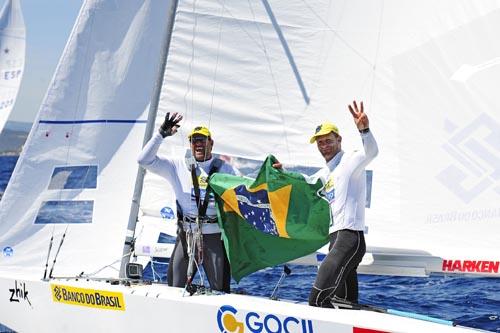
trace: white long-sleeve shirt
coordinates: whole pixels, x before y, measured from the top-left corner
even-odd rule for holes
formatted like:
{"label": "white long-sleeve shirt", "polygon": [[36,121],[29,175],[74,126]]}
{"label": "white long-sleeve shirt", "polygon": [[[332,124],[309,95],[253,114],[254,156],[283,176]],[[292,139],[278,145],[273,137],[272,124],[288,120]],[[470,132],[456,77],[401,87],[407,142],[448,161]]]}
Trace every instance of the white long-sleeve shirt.
{"label": "white long-sleeve shirt", "polygon": [[344,229],[363,231],[365,227],[366,176],[365,175],[365,167],[375,158],[378,153],[378,147],[374,137],[370,131],[361,134],[364,150],[347,153],[342,150],[335,155],[329,162],[312,177],[322,179],[324,185],[323,194],[330,204],[330,213],[331,217],[329,233]]}
{"label": "white long-sleeve shirt", "polygon": [[[138,163],[146,169],[159,175],[167,179],[173,188],[178,202],[182,210],[183,215],[194,218],[198,215],[191,172],[185,158],[166,158],[157,156],[158,149],[163,141],[162,136],[157,132],[145,146],[138,158]],[[208,176],[213,158],[209,160],[201,162],[196,162],[196,173],[198,180],[200,191],[200,197],[203,202],[207,185]],[[202,233],[206,234],[219,233],[220,229],[217,223],[204,223],[202,226]],[[207,207],[206,216],[213,219],[217,216],[214,199],[212,193]],[[224,162],[217,172],[235,175],[235,171],[231,165]],[[195,228],[194,223],[188,226]]]}

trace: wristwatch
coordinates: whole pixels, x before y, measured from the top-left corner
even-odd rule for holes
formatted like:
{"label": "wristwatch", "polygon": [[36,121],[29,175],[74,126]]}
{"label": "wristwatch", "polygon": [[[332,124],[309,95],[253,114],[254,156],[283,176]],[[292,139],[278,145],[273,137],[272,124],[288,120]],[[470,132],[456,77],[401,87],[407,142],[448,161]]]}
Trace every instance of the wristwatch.
{"label": "wristwatch", "polygon": [[371,130],[368,128],[366,128],[358,131],[362,134],[363,134],[367,133]]}

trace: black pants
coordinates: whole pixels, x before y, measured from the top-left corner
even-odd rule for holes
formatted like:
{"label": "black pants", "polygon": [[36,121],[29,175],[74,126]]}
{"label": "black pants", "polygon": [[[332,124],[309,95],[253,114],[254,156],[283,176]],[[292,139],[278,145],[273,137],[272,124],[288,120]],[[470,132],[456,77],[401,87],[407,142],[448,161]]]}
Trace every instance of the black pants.
{"label": "black pants", "polygon": [[[203,234],[203,267],[208,279],[211,289],[228,293],[230,292],[230,271],[229,262],[226,255],[220,232],[215,234]],[[186,242],[186,232],[179,230],[173,252],[170,259],[168,270],[167,281],[169,286],[181,287],[185,287],[187,280],[187,274],[189,259],[185,246]],[[196,272],[196,265],[193,272],[193,277]]]}
{"label": "black pants", "polygon": [[344,229],[330,234],[330,251],[322,263],[320,267],[309,297],[309,304],[313,306],[322,307],[333,307],[332,302],[340,301],[358,302],[358,283],[356,270],[366,250],[366,248],[363,231],[357,231]]}

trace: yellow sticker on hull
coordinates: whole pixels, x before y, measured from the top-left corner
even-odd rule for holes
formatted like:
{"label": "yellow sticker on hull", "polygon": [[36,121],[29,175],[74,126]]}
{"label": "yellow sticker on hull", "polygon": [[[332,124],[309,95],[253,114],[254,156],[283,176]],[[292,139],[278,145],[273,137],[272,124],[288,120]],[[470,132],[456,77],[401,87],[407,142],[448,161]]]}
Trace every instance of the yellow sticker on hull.
{"label": "yellow sticker on hull", "polygon": [[119,292],[115,292],[82,288],[55,284],[51,284],[51,289],[54,302],[103,309],[125,311],[125,304],[123,294]]}

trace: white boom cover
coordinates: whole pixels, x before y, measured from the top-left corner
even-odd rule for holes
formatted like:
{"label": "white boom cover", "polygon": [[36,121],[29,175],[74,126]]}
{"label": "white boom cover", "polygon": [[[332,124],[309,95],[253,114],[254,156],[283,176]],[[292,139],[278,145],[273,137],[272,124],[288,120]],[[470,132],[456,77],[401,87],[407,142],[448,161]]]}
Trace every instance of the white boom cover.
{"label": "white boom cover", "polygon": [[0,133],[1,133],[15,103],[17,95],[23,74],[25,61],[25,35],[26,35],[24,22],[20,4],[20,0],[7,0],[4,5],[0,13]]}
{"label": "white boom cover", "polygon": [[[4,250],[0,258],[0,270],[26,270],[26,276],[42,277],[52,234],[54,239],[49,261],[51,265],[65,231],[66,235],[58,256],[53,275],[62,276],[99,272],[97,276],[118,276],[118,271],[111,268],[98,271],[108,265],[121,260],[137,169],[136,158],[142,147],[150,101],[160,64],[160,50],[164,37],[169,1],[128,0],[124,6],[120,1],[90,0],[84,4],[16,168],[0,204],[0,248]],[[83,183],[72,184],[72,178],[83,179]],[[86,177],[78,177],[79,172],[87,173]]]}
{"label": "white boom cover", "polygon": [[437,258],[433,271],[495,275],[499,275],[500,253],[500,114],[497,101],[500,70],[500,45],[497,41],[500,28],[500,1],[400,1],[261,0],[256,2],[232,1],[180,1],[164,81],[156,127],[160,126],[166,112],[180,112],[184,118],[179,134],[169,139],[165,147],[189,148],[186,135],[192,127],[201,124],[209,125],[215,140],[215,151],[222,154],[260,159],[272,152],[282,162],[320,166],[324,163],[315,146],[308,142],[317,125],[330,120],[339,125],[344,150],[361,148],[361,140],[346,105],[354,99],[364,101],[371,128],[380,146],[380,154],[368,167],[374,172],[370,207],[367,211],[367,245],[378,253],[397,254],[395,265],[419,256]]}

